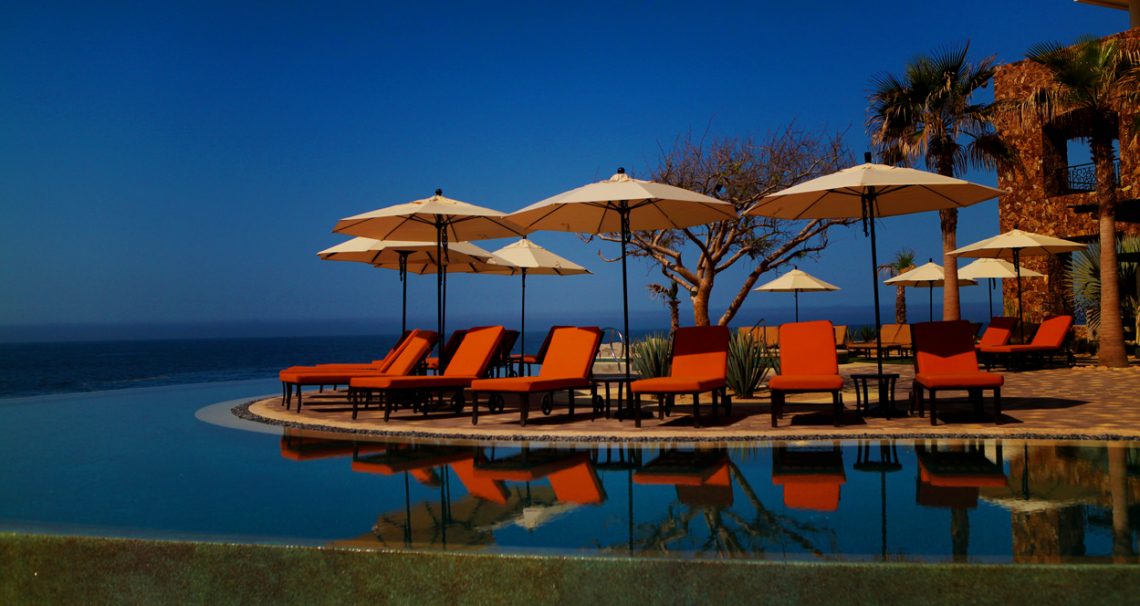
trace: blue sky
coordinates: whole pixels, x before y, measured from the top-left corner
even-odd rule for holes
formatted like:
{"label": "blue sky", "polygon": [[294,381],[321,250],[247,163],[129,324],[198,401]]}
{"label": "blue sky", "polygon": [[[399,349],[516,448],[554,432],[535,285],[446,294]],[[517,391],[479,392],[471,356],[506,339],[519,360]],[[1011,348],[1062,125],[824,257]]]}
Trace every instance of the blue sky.
{"label": "blue sky", "polygon": [[[314,253],[343,239],[329,232],[337,218],[430,195],[436,187],[461,200],[509,211],[586,182],[608,177],[618,165],[645,176],[678,135],[761,136],[792,121],[805,130],[842,130],[856,158],[868,147],[864,124],[868,81],[882,71],[899,72],[913,55],[969,40],[975,58],[993,54],[1001,61],[1018,61],[1032,43],[1112,33],[1127,27],[1127,14],[1061,0],[935,3],[892,2],[712,3],[352,3],[49,3],[7,4],[0,12],[0,241],[0,338],[26,337],[49,325],[104,324],[106,335],[134,336],[162,324],[247,326],[250,333],[283,330],[312,334],[398,326],[397,274],[356,264],[320,262]],[[612,326],[620,320],[619,269],[598,259],[610,246],[582,243],[572,235],[538,233],[533,240],[592,269],[593,276],[528,280],[528,306],[538,324],[569,315]],[[803,306],[864,306],[870,299],[868,246],[859,229],[836,231],[825,255],[800,267],[844,288],[841,294],[802,297]],[[454,276],[448,315],[456,321],[512,323],[517,311],[517,278]],[[880,256],[908,245],[924,260],[939,252],[937,215],[933,213],[882,221]],[[996,233],[996,202],[962,212],[959,241],[964,244]],[[645,323],[665,315],[644,292],[653,266],[633,263],[630,304]],[[779,316],[791,297],[753,292],[737,323]],[[411,277],[412,321],[433,323],[434,279]],[[743,271],[721,276],[712,307],[721,310],[740,282]],[[985,302],[985,289],[963,290],[966,302]],[[993,185],[997,177],[980,172],[969,177]]]}

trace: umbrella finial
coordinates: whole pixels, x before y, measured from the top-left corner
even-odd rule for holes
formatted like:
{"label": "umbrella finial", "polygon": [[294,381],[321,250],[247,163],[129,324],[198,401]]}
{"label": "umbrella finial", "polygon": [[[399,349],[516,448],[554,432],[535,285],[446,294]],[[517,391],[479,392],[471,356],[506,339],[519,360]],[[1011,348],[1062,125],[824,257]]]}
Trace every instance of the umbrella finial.
{"label": "umbrella finial", "polygon": [[865,152],[864,153],[864,159],[865,163],[872,163],[872,153],[868,151],[867,151]]}
{"label": "umbrella finial", "polygon": [[442,196],[443,192],[441,188],[437,188],[435,191],[435,195],[438,196]]}
{"label": "umbrella finial", "polygon": [[625,174],[626,171],[625,171],[624,167],[619,167],[616,172],[618,173],[616,174]]}

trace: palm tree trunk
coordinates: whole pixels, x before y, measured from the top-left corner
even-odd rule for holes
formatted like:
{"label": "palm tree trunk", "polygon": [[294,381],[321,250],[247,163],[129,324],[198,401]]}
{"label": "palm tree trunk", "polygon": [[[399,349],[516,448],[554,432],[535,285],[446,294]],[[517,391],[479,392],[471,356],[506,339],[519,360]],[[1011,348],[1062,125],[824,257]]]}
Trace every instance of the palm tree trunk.
{"label": "palm tree trunk", "polygon": [[[957,248],[956,239],[956,232],[958,221],[958,212],[956,208],[939,210],[940,224],[942,235],[944,276],[943,299],[943,321],[959,320],[961,316],[960,307],[957,258],[948,254]],[[939,175],[954,177],[953,163],[954,159],[952,146],[942,146],[947,151],[939,155],[938,162]]]}
{"label": "palm tree trunk", "polygon": [[1113,174],[1113,154],[1110,138],[1094,136],[1090,146],[1096,168],[1100,251],[1100,319],[1098,353],[1101,365],[1112,367],[1127,367],[1127,358],[1125,354],[1119,286],[1119,270],[1117,258],[1115,225],[1116,195]]}
{"label": "palm tree trunk", "polygon": [[906,303],[906,298],[905,287],[901,286],[896,286],[895,317],[896,324],[907,324]]}

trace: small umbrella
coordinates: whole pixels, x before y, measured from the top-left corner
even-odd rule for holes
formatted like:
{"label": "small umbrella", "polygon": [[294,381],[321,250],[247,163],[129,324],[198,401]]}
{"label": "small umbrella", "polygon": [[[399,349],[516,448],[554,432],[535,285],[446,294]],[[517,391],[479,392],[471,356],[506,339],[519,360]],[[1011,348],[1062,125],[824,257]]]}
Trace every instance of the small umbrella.
{"label": "small umbrella", "polygon": [[[930,321],[933,321],[933,287],[944,287],[944,268],[931,260],[926,264],[884,281],[884,284],[907,287],[928,287],[930,292],[929,299],[929,309]],[[973,286],[977,283],[970,279],[963,278],[959,282],[959,286]]]}
{"label": "small umbrella", "polygon": [[[1000,190],[958,179],[918,170],[871,163],[868,152],[865,163],[808,181],[764,197],[748,214],[790,219],[838,218],[863,218],[865,234],[869,235],[872,255],[871,266],[877,339],[877,373],[882,376],[881,320],[879,306],[877,253],[875,238],[875,218],[950,208],[964,207],[995,197]],[[886,384],[880,383],[881,397]]]}
{"label": "small umbrella", "polygon": [[[647,230],[683,228],[738,217],[732,204],[675,186],[631,178],[620,168],[609,180],[593,183],[550,197],[512,213],[509,218],[527,231],[547,230],[594,234],[619,232],[621,236],[624,338],[629,342],[628,299],[626,251],[633,230]],[[625,346],[625,372],[628,379],[630,368],[630,346]]]}
{"label": "small umbrella", "polygon": [[[317,253],[321,259],[367,263],[375,267],[398,270],[403,287],[402,298],[402,318],[401,333],[406,332],[407,290],[406,273],[424,274],[436,271],[438,260],[435,243],[388,240],[384,241],[361,237],[357,237]],[[514,269],[509,263],[499,262],[487,263],[495,258],[494,254],[468,242],[450,242],[445,260],[449,272],[484,273],[513,273]]]}
{"label": "small umbrella", "polygon": [[[341,219],[334,228],[333,232],[384,240],[395,239],[436,243],[437,258],[444,257],[448,241],[480,240],[523,235],[525,231],[507,220],[501,212],[445,197],[438,188],[432,197],[387,207]],[[437,330],[441,336],[439,344],[442,353],[446,314],[446,264],[437,264]],[[441,358],[441,366],[447,362]]]}
{"label": "small umbrella", "polygon": [[795,321],[799,322],[798,307],[798,292],[813,292],[838,291],[840,288],[795,268],[784,275],[754,289],[756,291],[779,292],[795,292]]}
{"label": "small umbrella", "polygon": [[1022,325],[1023,321],[1020,257],[1025,256],[1048,256],[1085,249],[1086,245],[1050,236],[1015,229],[954,250],[950,254],[963,257],[976,258],[998,258],[1012,261],[1017,279],[1019,333],[1024,337]]}
{"label": "small umbrella", "polygon": [[590,273],[587,269],[553,253],[527,239],[524,238],[493,252],[496,257],[509,263],[521,273],[521,299],[520,350],[519,375],[522,376],[525,353],[525,325],[526,309],[525,305],[526,281],[527,274],[556,275],[574,275]]}
{"label": "small umbrella", "polygon": [[[1013,264],[1003,259],[993,258],[980,258],[963,267],[959,272],[959,277],[965,279],[981,279],[986,278],[990,279],[990,286],[988,290],[989,306],[989,316],[993,318],[992,299],[992,294],[995,279],[1017,278],[1017,271]],[[1021,269],[1021,277],[1044,277],[1044,274],[1028,269]]]}

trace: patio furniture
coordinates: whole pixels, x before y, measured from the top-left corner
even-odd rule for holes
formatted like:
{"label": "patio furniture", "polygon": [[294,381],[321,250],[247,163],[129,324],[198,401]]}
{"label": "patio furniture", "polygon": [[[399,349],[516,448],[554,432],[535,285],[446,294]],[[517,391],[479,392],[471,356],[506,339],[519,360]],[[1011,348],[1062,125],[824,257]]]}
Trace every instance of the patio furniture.
{"label": "patio furniture", "polygon": [[880,386],[880,407],[888,420],[895,411],[895,388],[900,377],[899,373],[854,373],[849,375],[854,385],[856,396],[856,411],[864,415],[869,414],[869,404],[870,386],[872,382]]}
{"label": "patio furniture", "polygon": [[839,376],[833,326],[829,321],[814,321],[801,323],[785,324],[780,327],[780,339],[783,345],[780,351],[780,374],[771,378],[768,385],[772,398],[771,417],[772,427],[776,427],[783,412],[787,393],[827,392],[833,394],[834,422],[836,426],[842,425],[842,399],[843,377]]}
{"label": "patio furniture", "polygon": [[[463,329],[453,331],[451,335],[441,349],[443,359],[450,360],[462,341],[467,331]],[[426,360],[426,369],[440,375],[440,357],[428,357]]]}
{"label": "patio furniture", "polygon": [[936,425],[937,391],[967,391],[977,413],[982,413],[982,395],[984,390],[992,390],[993,394],[995,423],[1001,423],[1001,387],[1004,383],[1004,376],[979,370],[969,323],[965,321],[945,321],[914,324],[915,346],[915,374],[912,393],[912,405],[917,404],[920,416],[924,415],[925,400],[923,390],[930,391],[930,425]]}
{"label": "patio furniture", "polygon": [[520,331],[512,330],[505,330],[498,349],[493,359],[491,366],[491,376],[496,377],[500,376],[507,377],[517,374],[511,362],[511,352],[520,335]]}
{"label": "patio furniture", "polygon": [[1002,317],[992,317],[988,325],[982,335],[977,344],[977,350],[985,347],[1000,346],[1008,344],[1012,336],[1014,329],[1017,324],[1017,319],[1013,317]]}
{"label": "patio furniture", "polygon": [[837,510],[840,502],[841,488],[846,479],[841,450],[838,445],[833,445],[831,449],[792,449],[785,446],[779,446],[773,449],[772,484],[783,487],[783,500],[786,507],[797,509],[828,512]]}
{"label": "patio furniture", "polygon": [[1002,362],[1007,368],[1031,365],[1043,365],[1047,357],[1051,363],[1055,355],[1063,355],[1067,365],[1072,366],[1075,362],[1072,353],[1067,350],[1066,345],[1067,337],[1073,321],[1072,315],[1060,315],[1046,318],[1038,328],[1032,341],[1027,344],[997,345],[981,347],[982,360],[987,369],[996,362]]}
{"label": "patio furniture", "polygon": [[287,369],[280,372],[279,376],[284,388],[284,405],[291,410],[292,391],[295,386],[298,406],[297,412],[301,413],[302,405],[302,385],[326,385],[349,384],[354,377],[395,376],[410,374],[421,364],[436,342],[437,336],[434,331],[414,330],[399,346],[394,358],[388,363],[377,368],[357,369],[333,369],[311,368]]}
{"label": "patio furniture", "polygon": [[[563,327],[557,325],[551,327],[535,354],[531,355],[523,353],[511,355],[511,362],[515,364],[521,363],[523,369],[525,367],[525,374],[530,375],[532,365],[541,365],[548,350],[551,339],[555,329]],[[525,351],[525,343],[519,349]]]}
{"label": "patio furniture", "polygon": [[380,394],[384,407],[384,421],[388,421],[398,399],[409,401],[424,415],[428,414],[432,395],[452,394],[450,407],[457,415],[465,405],[463,392],[474,380],[484,377],[501,340],[504,330],[502,325],[469,329],[441,375],[429,376],[373,376],[354,378],[350,381],[350,396],[353,406],[352,418],[356,420],[361,394],[367,407],[374,393]]}
{"label": "patio furniture", "polygon": [[498,404],[492,400],[491,406],[501,409],[503,405],[501,395],[505,393],[519,394],[520,402],[520,424],[525,426],[528,420],[531,395],[542,394],[542,412],[549,415],[553,407],[553,396],[555,392],[565,390],[569,397],[569,414],[574,415],[575,398],[574,389],[591,388],[591,404],[593,404],[594,386],[589,379],[591,370],[602,336],[601,330],[596,327],[562,327],[555,330],[544,362],[537,377],[511,377],[474,380],[470,385],[472,409],[472,424],[478,424],[478,397],[480,393],[489,393],[499,397]]}
{"label": "patio furniture", "polygon": [[711,392],[713,417],[719,415],[718,405],[724,404],[726,415],[731,412],[731,403],[727,395],[726,382],[729,336],[729,329],[724,326],[680,327],[674,334],[670,376],[647,378],[634,381],[630,384],[630,391],[634,396],[634,417],[636,426],[641,427],[641,394],[652,394],[658,397],[658,419],[665,419],[665,398],[681,394],[691,394],[693,401],[693,419],[696,426],[700,426],[699,393]]}
{"label": "patio furniture", "polygon": [[937,444],[929,446],[920,442],[915,447],[919,470],[916,491],[916,500],[919,505],[929,507],[962,508],[968,509],[977,507],[979,489],[983,487],[1003,487],[1008,485],[999,449],[996,462],[990,460],[978,444],[967,444],[953,450],[940,450]]}
{"label": "patio furniture", "polygon": [[[881,327],[881,344],[883,355],[889,357],[891,352],[896,352],[901,356],[908,354],[912,346],[910,324],[886,324]],[[869,357],[874,355],[879,345],[875,340],[866,342],[852,342],[847,344],[847,349],[854,351],[859,351],[861,355]]]}

